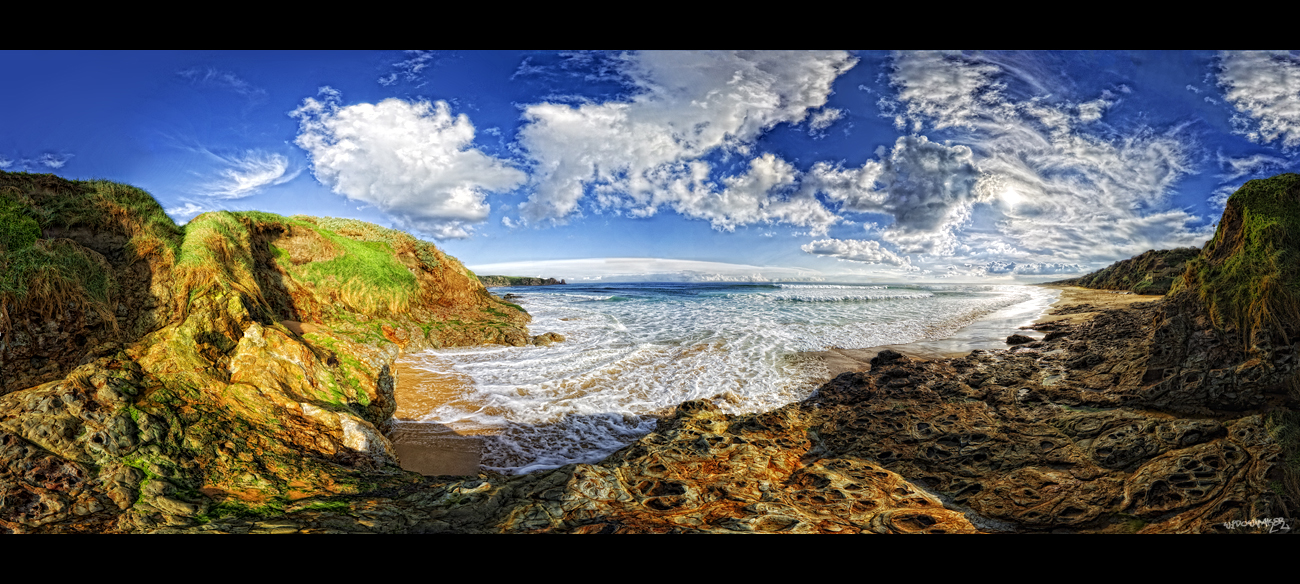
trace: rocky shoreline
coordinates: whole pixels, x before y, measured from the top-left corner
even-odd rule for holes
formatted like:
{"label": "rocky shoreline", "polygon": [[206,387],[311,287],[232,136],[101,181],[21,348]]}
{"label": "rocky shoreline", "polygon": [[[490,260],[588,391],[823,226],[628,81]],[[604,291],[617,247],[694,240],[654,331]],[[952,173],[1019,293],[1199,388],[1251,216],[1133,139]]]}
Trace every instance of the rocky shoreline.
{"label": "rocky shoreline", "polygon": [[[1164,299],[1115,303],[1111,308],[1084,301],[1092,290],[1064,298],[1036,328],[1047,333],[1045,339],[997,351],[978,350],[959,358],[919,360],[888,349],[879,351],[866,370],[841,374],[804,401],[761,414],[727,416],[706,400],[684,403],[652,433],[595,465],[580,464],[517,477],[482,474],[473,478],[424,478],[380,496],[351,498],[332,510],[311,509],[287,513],[273,521],[229,517],[206,525],[171,530],[236,532],[529,532],[600,533],[733,532],[844,533],[978,533],[1031,532],[1148,533],[1281,532],[1295,520],[1277,486],[1282,479],[1282,446],[1275,440],[1267,405],[1287,398],[1250,383],[1250,371],[1173,395],[1147,380],[1141,366],[1161,333],[1181,324],[1177,306]],[[1246,529],[1231,522],[1277,518],[1271,525]]]}
{"label": "rocky shoreline", "polygon": [[846,533],[1135,532],[1146,533],[1289,532],[1300,508],[1300,320],[1300,210],[1300,174],[1250,182],[1230,198],[1216,234],[1161,299],[1103,306],[1136,298],[1095,291],[1096,300],[1052,308],[1059,318],[1033,325],[1040,337],[1003,349],[923,360],[885,349],[827,382],[803,401],[758,414],[728,415],[706,400],[683,403],[652,432],[597,464],[576,464],[526,475],[426,476],[401,469],[394,441],[398,355],[406,350],[491,343],[516,346],[563,341],[552,333],[530,336],[527,313],[492,294],[458,261],[407,234],[352,220],[222,212],[202,214],[180,229],[143,191],[112,183],[0,172],[0,218],[5,223],[0,324],[0,533],[595,533],[738,532]]}

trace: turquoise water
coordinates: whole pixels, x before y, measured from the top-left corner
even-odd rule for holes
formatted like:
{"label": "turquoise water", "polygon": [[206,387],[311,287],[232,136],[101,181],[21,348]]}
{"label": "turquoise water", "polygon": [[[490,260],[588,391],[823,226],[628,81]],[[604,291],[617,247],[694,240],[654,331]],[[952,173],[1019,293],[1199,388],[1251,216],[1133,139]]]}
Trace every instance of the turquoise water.
{"label": "turquoise water", "polygon": [[800,353],[835,348],[860,348],[971,335],[972,323],[995,322],[1002,327],[1033,320],[1055,297],[1056,291],[1023,286],[665,283],[493,288],[495,295],[511,294],[533,317],[530,333],[559,332],[568,340],[548,347],[484,347],[441,350],[406,357],[411,366],[442,372],[454,372],[473,380],[456,402],[427,413],[422,419],[465,431],[491,430],[497,434],[485,444],[483,466],[500,472],[520,473],[576,462],[594,462],[654,429],[656,419],[686,399],[711,398],[725,410],[738,413],[770,409],[806,398],[827,375],[824,366]]}

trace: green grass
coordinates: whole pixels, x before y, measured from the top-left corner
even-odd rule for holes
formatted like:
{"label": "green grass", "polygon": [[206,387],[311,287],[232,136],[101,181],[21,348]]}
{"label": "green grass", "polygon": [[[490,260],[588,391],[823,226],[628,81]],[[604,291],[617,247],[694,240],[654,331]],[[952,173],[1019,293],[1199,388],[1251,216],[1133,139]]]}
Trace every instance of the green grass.
{"label": "green grass", "polygon": [[69,240],[44,236],[47,231],[84,229],[120,234],[126,238],[126,261],[172,262],[181,243],[181,231],[149,194],[137,188],[101,180],[69,181],[53,175],[0,172],[0,301],[5,307],[0,316],[0,330],[11,310],[35,309],[48,317],[56,308],[80,301],[99,313],[104,320],[115,326],[112,307],[117,284],[113,276],[113,268],[104,257]]}
{"label": "green grass", "polygon": [[1208,308],[1216,326],[1223,328],[1232,326],[1241,331],[1243,341],[1249,346],[1256,331],[1265,331],[1281,336],[1294,332],[1300,320],[1300,174],[1286,174],[1267,179],[1249,181],[1230,197],[1215,236],[1206,246],[1200,257],[1190,262],[1174,291],[1191,289]]}

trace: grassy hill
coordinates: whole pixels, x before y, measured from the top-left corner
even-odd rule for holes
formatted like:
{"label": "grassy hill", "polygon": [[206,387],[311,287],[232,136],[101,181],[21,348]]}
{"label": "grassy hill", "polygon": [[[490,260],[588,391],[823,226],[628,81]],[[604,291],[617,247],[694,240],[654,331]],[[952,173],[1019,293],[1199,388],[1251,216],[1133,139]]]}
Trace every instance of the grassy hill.
{"label": "grassy hill", "polygon": [[1166,250],[1150,250],[1132,258],[1119,261],[1099,271],[1077,278],[1051,283],[1106,290],[1125,290],[1140,294],[1166,294],[1176,279],[1182,275],[1188,261],[1198,256],[1201,251],[1195,247]]}
{"label": "grassy hill", "polygon": [[401,350],[489,343],[527,345],[527,314],[491,295],[460,262],[410,235],[354,220],[222,211],[202,214],[183,227],[176,225],[150,195],[136,188],[104,181],[70,181],[51,175],[0,172],[0,500],[0,531],[133,531],[204,520],[226,513],[260,513],[414,479],[399,468],[385,432],[394,412],[392,363]]}

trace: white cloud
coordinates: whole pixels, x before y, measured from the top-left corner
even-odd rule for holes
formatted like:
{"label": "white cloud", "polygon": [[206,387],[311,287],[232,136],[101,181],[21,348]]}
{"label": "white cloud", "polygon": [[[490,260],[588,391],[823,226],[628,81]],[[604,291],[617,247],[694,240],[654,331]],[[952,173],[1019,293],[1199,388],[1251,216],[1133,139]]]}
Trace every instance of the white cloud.
{"label": "white cloud", "polygon": [[300,133],[294,142],[309,153],[316,178],[337,193],[374,205],[405,226],[441,239],[468,237],[472,224],[486,220],[490,209],[485,200],[488,192],[506,192],[520,185],[526,177],[521,171],[472,147],[475,129],[465,114],[453,115],[447,102],[408,102],[391,98],[376,104],[341,105],[338,92],[328,87],[321,89],[322,100],[310,98],[290,114],[300,120]]}
{"label": "white cloud", "polygon": [[61,169],[73,155],[67,154],[62,154],[44,153],[37,161],[42,165],[52,169]]}
{"label": "white cloud", "polygon": [[2,156],[0,156],[0,168],[7,168],[11,166],[14,162],[13,160]]}
{"label": "white cloud", "polygon": [[1218,85],[1224,88],[1224,98],[1241,113],[1233,118],[1237,131],[1256,143],[1266,144],[1280,141],[1283,148],[1289,149],[1300,145],[1300,58],[1290,54],[1253,51],[1222,53],[1219,58]]}
{"label": "white cloud", "polygon": [[1080,264],[1048,263],[1018,263],[1010,261],[996,261],[980,266],[967,266],[983,270],[987,273],[992,274],[1041,275],[1084,273],[1088,270]]}
{"label": "white cloud", "polygon": [[406,81],[411,82],[417,80],[420,72],[432,65],[438,55],[434,51],[416,50],[407,50],[405,59],[392,65],[396,71],[378,79],[380,85],[389,86],[397,83],[399,75]]}
{"label": "white cloud", "polygon": [[894,222],[884,233],[885,239],[900,246],[906,252],[952,255],[957,245],[952,231],[968,218],[973,204],[990,198],[987,189],[980,186],[982,173],[975,164],[971,148],[961,145],[949,146],[933,142],[923,136],[903,136],[898,138],[888,157],[881,154],[878,160],[869,160],[859,169],[846,169],[820,161],[812,167],[803,184],[804,194],[823,193],[831,200],[842,203],[842,209],[855,212],[885,213],[894,216]]}
{"label": "white cloud", "polygon": [[184,205],[164,209],[165,213],[182,224],[201,213],[211,210],[209,207],[197,204],[191,201],[186,201]]}
{"label": "white cloud", "polygon": [[634,210],[633,214],[652,214],[659,205],[666,204],[682,215],[710,221],[715,229],[733,231],[736,227],[759,222],[780,222],[812,228],[813,232],[820,234],[840,219],[811,197],[794,194],[793,189],[799,173],[791,164],[769,153],[752,159],[746,173],[722,179],[723,187],[719,192],[704,184],[708,165],[697,161],[687,166],[695,171],[686,176],[672,176],[670,171],[658,169],[649,176],[660,185],[662,190],[655,192],[647,206]]}
{"label": "white cloud", "polygon": [[1260,154],[1233,158],[1224,156],[1220,153],[1217,160],[1226,173],[1219,177],[1226,181],[1233,180],[1245,176],[1263,172],[1272,172],[1282,169],[1290,162],[1282,158]]}
{"label": "white cloud", "polygon": [[205,185],[203,194],[216,198],[231,199],[247,197],[264,187],[286,183],[294,178],[300,173],[301,169],[289,173],[289,159],[283,155],[256,150],[249,150],[238,156],[225,157],[211,154],[228,166],[218,172],[220,178]]}
{"label": "white cloud", "polygon": [[904,117],[912,122],[913,131],[918,131],[924,118],[930,120],[935,129],[954,127],[973,128],[973,122],[988,106],[1001,102],[1000,93],[1005,86],[994,81],[994,76],[1000,72],[998,67],[964,59],[958,55],[935,52],[900,53],[894,58],[891,85],[898,89],[897,100],[906,105],[906,114],[897,118],[896,124],[902,126]]}
{"label": "white cloud", "polygon": [[[645,52],[618,58],[620,72],[637,91],[629,100],[573,106],[548,102],[526,106],[518,142],[534,163],[534,191],[520,209],[527,221],[559,221],[580,213],[579,203],[591,192],[595,209],[631,209],[634,215],[650,215],[666,203],[685,215],[710,219],[719,228],[754,221],[800,217],[802,221],[823,221],[810,201],[782,206],[779,201],[757,205],[760,210],[773,206],[772,212],[755,212],[754,200],[756,191],[762,172],[780,173],[774,162],[752,162],[748,177],[718,190],[709,180],[713,168],[699,158],[718,150],[747,156],[758,136],[779,123],[801,123],[811,110],[824,107],[833,81],[857,62],[845,52],[777,52]],[[771,186],[784,184],[779,178]]]}
{"label": "white cloud", "polygon": [[844,116],[844,111],[836,108],[825,108],[812,114],[810,118],[809,125],[810,133],[816,133],[827,128]]}
{"label": "white cloud", "polygon": [[890,264],[910,270],[915,270],[908,257],[902,257],[881,246],[879,242],[867,240],[822,239],[800,246],[803,251],[810,254],[833,257],[841,260],[872,264]]}
{"label": "white cloud", "polygon": [[[1088,263],[1129,257],[1148,249],[1198,245],[1208,235],[1204,227],[1195,227],[1198,218],[1182,210],[1169,209],[1167,199],[1176,181],[1190,171],[1186,148],[1175,134],[1143,129],[1124,135],[1095,136],[1080,128],[1099,118],[1112,103],[1107,98],[1079,103],[1048,103],[1043,96],[1019,101],[1006,95],[1003,77],[1012,73],[977,57],[934,53],[901,53],[896,55],[890,84],[899,89],[899,115],[916,129],[927,126],[965,130],[958,141],[970,146],[971,164],[984,173],[973,188],[960,205],[921,207],[949,229],[936,231],[914,230],[918,237],[942,237],[932,248],[973,255],[972,241],[980,235],[983,249],[993,240],[1021,250],[1024,263]],[[885,238],[906,250],[918,249],[923,245],[898,235]],[[880,200],[880,195],[862,191],[857,198]],[[947,169],[933,171],[937,177],[946,177]],[[1025,85],[1038,86],[1040,81],[1029,80]],[[930,168],[920,163],[921,175]]]}
{"label": "white cloud", "polygon": [[1207,203],[1209,204],[1212,210],[1217,211],[1217,215],[1221,215],[1223,210],[1226,206],[1226,202],[1229,197],[1239,189],[1241,185],[1233,186],[1221,186],[1215,189],[1207,199]]}
{"label": "white cloud", "polygon": [[563,260],[524,261],[466,266],[477,274],[492,275],[496,274],[564,278],[571,282],[578,279],[611,281],[771,281],[789,279],[816,280],[823,275],[820,271],[801,268],[773,267],[662,258],[594,258]]}
{"label": "white cloud", "polygon": [[178,75],[187,79],[196,84],[224,88],[249,98],[265,97],[267,92],[243,79],[232,72],[219,70],[212,67],[194,67],[177,72]]}

